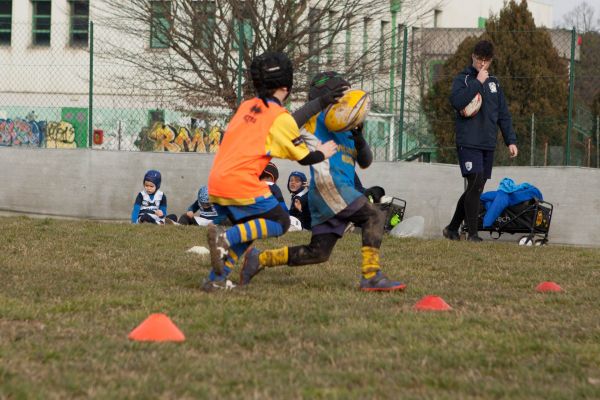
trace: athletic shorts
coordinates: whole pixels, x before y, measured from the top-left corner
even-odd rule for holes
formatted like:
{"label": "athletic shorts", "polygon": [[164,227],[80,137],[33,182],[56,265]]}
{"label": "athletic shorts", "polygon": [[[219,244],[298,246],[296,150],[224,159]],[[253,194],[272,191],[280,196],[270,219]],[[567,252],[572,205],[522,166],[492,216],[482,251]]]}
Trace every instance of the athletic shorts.
{"label": "athletic shorts", "polygon": [[338,214],[322,223],[312,227],[312,235],[334,234],[341,238],[342,237],[349,222],[353,221],[355,217],[360,217],[366,211],[362,209],[369,200],[364,196],[360,196]]}
{"label": "athletic shorts", "polygon": [[216,204],[214,206],[220,216],[225,214],[233,224],[237,224],[260,218],[262,218],[276,222],[282,225],[284,232],[289,229],[290,221],[290,217],[287,211],[279,203],[275,203],[275,207],[262,213],[249,215],[244,215],[239,213],[240,206],[223,206]]}
{"label": "athletic shorts", "polygon": [[273,209],[280,204],[279,202],[274,196],[270,195],[267,197],[258,197],[254,199],[255,203],[247,205],[232,205],[224,206],[214,202],[213,204],[219,215],[226,215],[233,221],[248,220],[263,214]]}
{"label": "athletic shorts", "polygon": [[494,156],[494,150],[485,150],[458,146],[457,148],[459,164],[463,178],[471,174],[483,174],[486,179],[491,179],[491,174]]}

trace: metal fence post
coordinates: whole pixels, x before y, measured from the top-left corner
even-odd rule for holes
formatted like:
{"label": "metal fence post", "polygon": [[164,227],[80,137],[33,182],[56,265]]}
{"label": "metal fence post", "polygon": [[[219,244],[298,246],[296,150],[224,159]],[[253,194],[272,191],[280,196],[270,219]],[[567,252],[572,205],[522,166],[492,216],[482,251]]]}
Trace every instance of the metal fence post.
{"label": "metal fence post", "polygon": [[596,115],[596,168],[600,168],[600,115]]}
{"label": "metal fence post", "polygon": [[94,38],[93,21],[89,21],[89,78],[88,101],[88,144],[90,148],[92,148],[93,142],[93,84],[94,44]]}
{"label": "metal fence post", "polygon": [[531,118],[531,142],[530,161],[530,165],[534,167],[535,153],[535,115],[536,114],[532,113]]}
{"label": "metal fence post", "polygon": [[238,21],[238,57],[237,80],[237,105],[241,104],[242,94],[242,73],[243,53],[244,49],[243,45],[244,41],[243,23],[240,21]]}
{"label": "metal fence post", "polygon": [[574,85],[574,66],[575,68],[574,60],[575,56],[576,34],[576,30],[573,26],[571,33],[571,52],[570,56],[569,79],[569,86],[568,109],[568,121],[566,137],[566,166],[570,165],[570,157],[571,135],[573,124],[573,107]]}
{"label": "metal fence post", "polygon": [[401,158],[403,151],[403,137],[404,119],[405,97],[406,73],[406,64],[408,41],[408,29],[405,25],[403,35],[403,41],[402,64],[401,89],[400,96],[400,111],[398,129],[399,135],[399,142],[397,160]]}
{"label": "metal fence post", "polygon": [[373,94],[374,97],[377,93],[376,94],[375,78],[375,74],[372,74],[371,85],[371,91]]}
{"label": "metal fence post", "polygon": [[391,50],[390,73],[390,86],[389,109],[389,113],[392,114],[394,113],[394,98],[395,80],[396,58],[397,45],[396,40],[396,30],[397,14],[400,10],[401,5],[400,0],[390,0],[391,21],[392,25],[392,31],[391,33],[392,37]]}

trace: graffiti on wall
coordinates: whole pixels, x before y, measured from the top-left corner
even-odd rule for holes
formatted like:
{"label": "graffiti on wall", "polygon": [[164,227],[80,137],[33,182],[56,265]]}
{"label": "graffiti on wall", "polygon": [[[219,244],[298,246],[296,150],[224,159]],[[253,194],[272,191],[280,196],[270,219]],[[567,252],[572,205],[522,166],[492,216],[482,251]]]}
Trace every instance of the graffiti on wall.
{"label": "graffiti on wall", "polygon": [[[94,127],[104,132],[98,143],[94,142],[94,147],[104,149],[179,152],[216,153],[228,119],[228,115],[203,112],[197,113],[193,117],[171,112],[170,123],[165,123],[165,112],[159,113],[155,110],[143,126],[138,115],[119,115],[116,119],[114,113],[105,113]],[[20,112],[14,112],[18,117],[13,117],[8,113],[0,111],[4,119],[0,118],[0,146],[21,146],[71,149],[88,146],[87,110],[78,108],[63,108],[59,117],[53,109],[48,120],[38,117],[33,110],[23,118],[19,116]],[[47,116],[49,110],[44,110]]]}
{"label": "graffiti on wall", "polygon": [[25,119],[20,118],[10,119],[0,119],[0,146],[15,146],[36,147],[59,148],[76,148],[75,135],[75,131],[72,124],[64,121],[52,122],[35,120],[35,115],[32,111]]}
{"label": "graffiti on wall", "polygon": [[[148,123],[140,129],[136,139],[132,144],[141,151],[176,152],[215,153],[219,147],[226,124],[230,116],[225,113],[197,112],[192,115],[186,114],[173,113],[165,119],[165,110],[151,110],[148,114]],[[118,135],[119,143],[121,142],[121,125],[126,125],[119,123]],[[112,138],[110,130],[107,135]]]}
{"label": "graffiti on wall", "polygon": [[0,119],[0,146],[19,146],[40,147],[43,143],[45,135],[46,125],[46,121],[33,121],[18,118],[14,119]]}
{"label": "graffiti on wall", "polygon": [[158,121],[149,130],[148,137],[153,143],[153,151],[183,152],[215,153],[218,149],[223,130],[220,125],[214,124],[208,125],[203,121],[196,120],[189,126],[183,126],[176,124],[168,124]]}
{"label": "graffiti on wall", "polygon": [[77,146],[75,140],[75,130],[72,124],[64,121],[57,122],[49,122],[47,125],[46,148],[76,148]]}

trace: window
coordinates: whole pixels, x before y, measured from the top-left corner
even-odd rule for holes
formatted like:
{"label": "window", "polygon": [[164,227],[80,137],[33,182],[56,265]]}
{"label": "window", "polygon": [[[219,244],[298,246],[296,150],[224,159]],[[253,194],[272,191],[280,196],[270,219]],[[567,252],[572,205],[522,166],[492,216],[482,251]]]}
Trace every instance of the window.
{"label": "window", "polygon": [[441,10],[435,9],[433,15],[433,27],[436,28],[440,26],[440,20],[442,12]]}
{"label": "window", "polygon": [[344,61],[346,66],[350,66],[351,46],[352,42],[351,31],[351,17],[347,17],[346,20],[346,35],[345,42]]}
{"label": "window", "polygon": [[11,43],[12,15],[12,0],[0,0],[0,45],[10,45]]}
{"label": "window", "polygon": [[159,1],[151,1],[151,29],[150,48],[165,48],[169,47],[169,40],[171,25],[171,2],[158,0]]}
{"label": "window", "polygon": [[328,35],[331,39],[331,44],[327,46],[326,54],[327,58],[327,64],[330,65],[333,63],[333,50],[335,43],[335,30],[337,29],[336,22],[336,13],[330,10],[328,13],[328,26],[329,30]]}
{"label": "window", "polygon": [[240,2],[241,17],[240,19],[238,15],[234,20],[234,26],[233,24],[235,35],[233,36],[237,39],[233,41],[233,50],[240,50],[240,42],[242,49],[251,47],[253,40],[253,29],[252,24],[250,19],[242,17],[246,15],[251,15],[252,11],[253,10],[246,8],[251,6],[248,2]]}
{"label": "window", "polygon": [[370,18],[364,18],[363,21],[363,34],[362,49],[362,53],[363,65],[366,65],[369,45],[369,35],[368,37],[369,28],[371,20]]}
{"label": "window", "polygon": [[288,38],[285,50],[289,57],[293,58],[296,53],[296,51],[298,44],[296,40],[296,36],[298,32],[298,28],[296,23],[294,22],[298,20],[298,11],[301,5],[299,0],[291,0],[289,3],[289,9],[285,18],[285,22],[287,26],[284,31],[287,38]]}
{"label": "window", "polygon": [[[247,19],[243,19],[240,21],[236,19],[234,22],[235,34],[236,39],[233,43],[233,50],[239,50],[239,44],[241,41],[242,48],[248,48],[252,46],[253,38],[253,30],[252,26],[251,21]],[[241,28],[240,26],[241,22]]]}
{"label": "window", "polygon": [[442,60],[433,60],[429,62],[429,83],[430,87],[432,86],[443,78],[442,72],[443,74],[444,61]]}
{"label": "window", "polygon": [[33,0],[32,4],[33,6],[33,46],[50,46],[51,32],[51,0]]}
{"label": "window", "polygon": [[70,0],[70,45],[76,47],[86,47],[88,44],[89,22],[89,0]]}
{"label": "window", "polygon": [[309,58],[308,71],[311,77],[318,72],[320,61],[321,44],[320,41],[320,25],[321,11],[315,8],[309,8],[308,19],[310,26],[308,41]]}
{"label": "window", "polygon": [[194,3],[194,39],[196,47],[207,49],[211,47],[213,43],[216,24],[216,6],[214,1],[199,1]]}
{"label": "window", "polygon": [[397,40],[396,71],[400,74],[402,70],[403,54],[404,47],[406,44],[404,40],[404,35],[405,25],[403,24],[399,24],[397,30]]}
{"label": "window", "polygon": [[389,26],[389,22],[385,21],[381,21],[380,37],[379,50],[379,67],[380,71],[384,71],[389,64],[389,54],[387,54],[388,45],[387,41],[389,37],[388,33]]}

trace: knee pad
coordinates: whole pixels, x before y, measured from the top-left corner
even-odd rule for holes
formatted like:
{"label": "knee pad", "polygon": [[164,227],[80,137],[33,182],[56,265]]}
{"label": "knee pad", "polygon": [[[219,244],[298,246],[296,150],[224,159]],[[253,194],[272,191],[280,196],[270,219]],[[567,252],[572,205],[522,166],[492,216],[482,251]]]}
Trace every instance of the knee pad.
{"label": "knee pad", "polygon": [[324,262],[328,260],[337,241],[337,237],[334,235],[317,235],[312,237],[310,242],[309,247],[315,260],[319,263]]}

